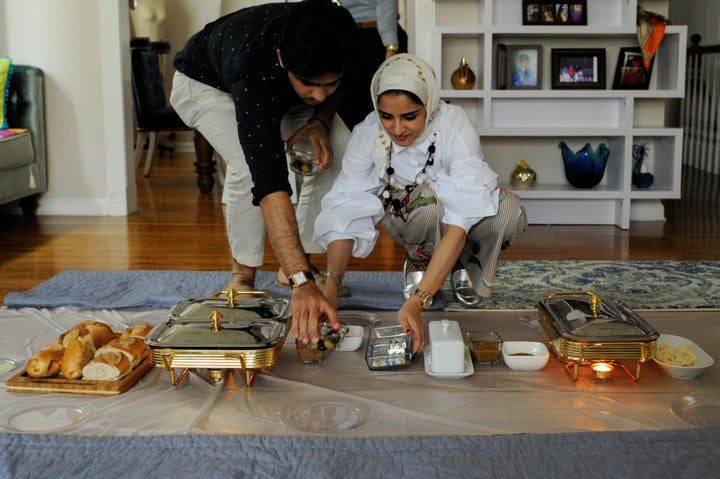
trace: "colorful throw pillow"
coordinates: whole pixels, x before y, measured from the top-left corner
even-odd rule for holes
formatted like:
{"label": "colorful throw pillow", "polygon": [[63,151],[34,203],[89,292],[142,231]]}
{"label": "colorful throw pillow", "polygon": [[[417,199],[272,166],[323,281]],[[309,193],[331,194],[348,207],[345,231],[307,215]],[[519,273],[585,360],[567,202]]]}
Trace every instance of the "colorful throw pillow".
{"label": "colorful throw pillow", "polygon": [[6,115],[6,105],[9,92],[9,85],[12,72],[12,61],[9,57],[0,58],[0,129],[4,129],[8,127]]}

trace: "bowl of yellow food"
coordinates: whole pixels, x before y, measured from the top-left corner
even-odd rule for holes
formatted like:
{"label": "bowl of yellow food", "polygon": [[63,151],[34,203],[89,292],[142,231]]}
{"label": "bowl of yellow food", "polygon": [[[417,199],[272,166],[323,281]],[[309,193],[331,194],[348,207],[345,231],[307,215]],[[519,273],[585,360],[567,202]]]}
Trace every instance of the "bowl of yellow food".
{"label": "bowl of yellow food", "polygon": [[692,341],[684,337],[666,334],[661,334],[657,341],[657,351],[654,359],[656,363],[672,377],[680,379],[692,379],[702,374],[714,364],[714,359]]}

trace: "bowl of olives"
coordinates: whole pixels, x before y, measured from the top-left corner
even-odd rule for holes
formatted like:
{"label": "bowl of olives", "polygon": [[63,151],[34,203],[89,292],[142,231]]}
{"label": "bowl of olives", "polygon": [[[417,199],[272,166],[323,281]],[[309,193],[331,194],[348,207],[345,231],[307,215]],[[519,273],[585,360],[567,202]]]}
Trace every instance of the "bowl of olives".
{"label": "bowl of olives", "polygon": [[348,326],[343,325],[337,330],[332,329],[331,325],[323,322],[319,325],[320,335],[318,342],[312,342],[304,343],[297,337],[295,341],[298,357],[301,362],[305,364],[314,364],[323,362],[326,358],[337,350],[343,341],[348,331]]}

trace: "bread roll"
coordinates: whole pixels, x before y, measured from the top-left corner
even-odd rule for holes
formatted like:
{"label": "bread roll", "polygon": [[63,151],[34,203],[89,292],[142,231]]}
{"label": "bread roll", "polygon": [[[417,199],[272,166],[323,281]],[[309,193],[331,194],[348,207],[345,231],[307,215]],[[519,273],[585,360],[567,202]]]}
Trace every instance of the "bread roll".
{"label": "bread roll", "polygon": [[96,355],[100,355],[107,352],[119,353],[125,356],[133,368],[145,358],[147,350],[147,346],[144,340],[130,337],[122,337],[111,341],[97,350]]}
{"label": "bread roll", "polygon": [[83,379],[88,380],[118,380],[128,374],[132,369],[129,361],[126,356],[121,353],[109,351],[97,355],[88,363],[83,367],[82,371]]}
{"label": "bread roll", "polygon": [[61,370],[61,364],[64,352],[64,349],[61,343],[57,342],[44,349],[34,354],[28,361],[26,368],[27,374],[32,377],[49,377],[58,374]]}
{"label": "bread roll", "polygon": [[63,354],[61,365],[61,371],[63,376],[67,379],[77,379],[82,377],[82,370],[85,365],[92,360],[95,355],[96,350],[94,344],[89,334],[70,341]]}

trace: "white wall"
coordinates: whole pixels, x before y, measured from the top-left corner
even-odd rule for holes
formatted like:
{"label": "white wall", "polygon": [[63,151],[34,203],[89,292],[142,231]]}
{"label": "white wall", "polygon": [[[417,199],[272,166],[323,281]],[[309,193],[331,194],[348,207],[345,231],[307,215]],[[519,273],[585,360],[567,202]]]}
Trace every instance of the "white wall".
{"label": "white wall", "polygon": [[[128,138],[124,123],[125,107],[123,78],[108,78],[108,68],[120,71],[122,58],[117,50],[112,64],[108,64],[105,52],[114,46],[106,40],[108,34],[115,35],[123,24],[127,30],[127,21],[118,17],[118,2],[127,5],[127,0],[104,0],[100,2],[80,0],[0,0],[0,45],[3,55],[9,55],[16,64],[29,64],[41,68],[45,74],[45,83],[49,190],[41,200],[38,214],[126,214],[134,205],[134,185],[128,185],[124,166]],[[110,158],[118,165],[119,169],[107,169]]]}

